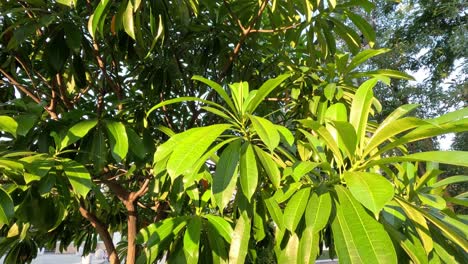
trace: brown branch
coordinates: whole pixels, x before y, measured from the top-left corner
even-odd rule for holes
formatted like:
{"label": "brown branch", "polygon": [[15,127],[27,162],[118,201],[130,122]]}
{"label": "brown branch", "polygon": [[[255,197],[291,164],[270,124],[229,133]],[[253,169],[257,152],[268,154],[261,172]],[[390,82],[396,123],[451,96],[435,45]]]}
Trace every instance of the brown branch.
{"label": "brown branch", "polygon": [[238,56],[242,45],[245,41],[253,29],[253,28],[262,15],[267,5],[269,0],[264,0],[260,6],[256,16],[251,20],[247,28],[241,27],[242,32],[240,38],[233,51],[230,55],[228,61],[225,65],[223,69],[223,70],[218,78],[218,82],[221,82],[224,78],[229,70],[231,66],[234,61]]}
{"label": "brown branch", "polygon": [[104,243],[108,254],[109,254],[109,259],[110,263],[115,264],[121,263],[116,250],[106,224],[101,221],[92,213],[86,209],[84,203],[83,199],[80,199],[80,204],[79,211],[82,216],[89,221],[96,230],[100,236]]}
{"label": "brown branch", "polygon": [[[41,104],[41,99],[39,98],[30,91],[25,87],[19,83],[10,75],[1,68],[0,67],[0,71],[10,82],[10,83],[16,87],[21,91],[28,96],[35,102],[38,104]],[[44,108],[48,113],[51,117],[52,119],[57,120],[58,118],[57,114],[52,110],[54,109],[49,109],[48,107],[44,107]]]}
{"label": "brown branch", "polygon": [[62,78],[62,77],[58,72],[56,75],[56,82],[59,89],[60,97],[60,98],[64,104],[67,109],[71,109],[74,107],[67,96],[67,92],[64,85]]}
{"label": "brown branch", "polygon": [[274,33],[282,31],[285,31],[290,29],[295,28],[301,24],[302,23],[296,23],[294,24],[289,26],[285,26],[280,28],[272,29],[253,29],[249,32],[252,33]]}
{"label": "brown branch", "polygon": [[30,73],[25,65],[25,63],[17,56],[15,56],[15,59],[22,67],[31,81],[31,83],[33,87],[35,92],[36,92],[36,96],[39,96],[37,92],[38,90]]}
{"label": "brown branch", "polygon": [[232,10],[230,7],[228,2],[226,1],[228,0],[223,0],[224,5],[228,11],[230,15],[236,24],[241,28],[242,32],[245,32],[246,29],[245,28],[242,24],[242,23],[238,17]]}

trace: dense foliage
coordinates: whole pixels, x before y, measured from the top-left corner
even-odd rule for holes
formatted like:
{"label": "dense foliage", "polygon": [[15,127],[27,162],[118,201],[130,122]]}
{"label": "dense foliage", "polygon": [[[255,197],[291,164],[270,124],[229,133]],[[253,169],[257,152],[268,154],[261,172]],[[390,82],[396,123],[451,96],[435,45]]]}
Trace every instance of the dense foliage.
{"label": "dense foliage", "polygon": [[[412,80],[411,76],[396,70],[370,67],[363,64],[391,50],[376,47],[376,33],[365,17],[375,6],[368,0],[332,1],[252,1],[172,0],[144,1],[27,0],[0,2],[2,29],[0,37],[0,225],[0,255],[6,255],[6,263],[30,262],[40,247],[83,245],[85,254],[94,251],[99,237],[104,242],[112,263],[153,263],[161,258],[176,263],[241,263],[246,262],[313,263],[327,245],[330,257],[337,256],[342,263],[468,262],[466,216],[455,214],[450,204],[466,206],[466,193],[452,195],[445,191],[449,184],[465,182],[467,176],[451,175],[440,182],[437,163],[468,167],[468,152],[421,151],[406,148],[408,144],[447,133],[468,131],[468,109],[464,108],[430,119],[420,119],[410,115],[419,105],[406,104],[381,114],[382,106],[372,91],[377,84],[396,85],[390,80]],[[112,242],[112,232],[121,232],[125,239],[116,247]]]}

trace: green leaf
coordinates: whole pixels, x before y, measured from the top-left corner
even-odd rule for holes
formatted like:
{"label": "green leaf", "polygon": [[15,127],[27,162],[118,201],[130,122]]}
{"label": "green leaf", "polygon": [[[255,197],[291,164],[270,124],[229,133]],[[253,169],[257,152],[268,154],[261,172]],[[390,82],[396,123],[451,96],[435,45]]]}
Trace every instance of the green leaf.
{"label": "green leaf", "polygon": [[417,210],[414,206],[407,202],[400,199],[396,196],[396,200],[403,209],[408,218],[411,220],[421,240],[427,255],[432,251],[433,247],[433,242],[426,220],[421,212]]}
{"label": "green leaf", "polygon": [[62,150],[68,146],[74,143],[85,136],[90,130],[96,126],[97,122],[97,120],[87,120],[79,122],[70,128],[65,136],[61,141],[59,149]]}
{"label": "green leaf", "polygon": [[88,25],[88,30],[89,30],[92,37],[95,38],[95,33],[101,23],[102,19],[103,21],[107,15],[106,9],[111,1],[107,0],[101,0],[90,18]]}
{"label": "green leaf", "polygon": [[265,199],[265,196],[263,200],[272,219],[275,222],[279,229],[283,230],[284,228],[283,215],[281,210],[278,204],[275,200],[274,197],[272,197]]}
{"label": "green leaf", "polygon": [[127,136],[129,141],[129,146],[130,144],[129,150],[139,158],[143,160],[146,156],[147,151],[142,138],[131,128],[127,126],[126,129]]}
{"label": "green leaf", "polygon": [[194,101],[201,102],[218,108],[225,111],[226,113],[230,112],[220,105],[207,100],[205,100],[195,97],[179,97],[177,98],[176,98],[164,101],[154,106],[149,110],[148,111],[146,115],[148,117],[151,113],[157,109],[167,105],[176,103]]}
{"label": "green leaf", "polygon": [[280,187],[281,174],[276,163],[271,156],[260,148],[256,146],[254,146],[255,151],[265,171],[273,185],[276,189]]}
{"label": "green leaf", "polygon": [[121,122],[111,121],[106,121],[106,127],[108,131],[109,140],[111,148],[111,153],[115,160],[119,162],[126,157],[129,148],[128,143],[128,138],[127,133],[125,127]]}
{"label": "green leaf", "polygon": [[397,257],[391,240],[381,224],[368,214],[360,204],[353,197],[350,192],[340,185],[336,185],[335,189],[338,199],[336,203],[336,216],[332,223],[332,229],[335,245],[340,263],[397,263]]}
{"label": "green leaf", "polygon": [[440,196],[432,194],[422,193],[418,193],[417,195],[423,204],[433,207],[437,209],[442,210],[446,208],[446,201]]}
{"label": "green leaf", "polygon": [[[37,117],[36,115],[24,114],[25,115],[20,115],[15,117],[15,119],[18,124],[17,131],[17,135],[26,136],[29,131],[33,128],[36,123],[38,118]],[[2,124],[2,122],[0,119],[0,124]],[[2,130],[1,127],[0,130]],[[0,118],[1,120],[1,116]]]}
{"label": "green leaf", "polygon": [[284,215],[283,220],[285,227],[293,233],[296,229],[298,224],[304,214],[307,204],[311,190],[310,188],[303,188],[296,192],[291,198],[288,202],[284,211]]}
{"label": "green leaf", "polygon": [[294,144],[295,138],[294,140],[294,136],[292,133],[288,128],[278,125],[275,125],[276,129],[280,134],[280,135],[289,146],[291,146]]}
{"label": "green leaf", "polygon": [[225,124],[218,124],[205,127],[191,129],[182,133],[183,134],[187,133],[188,135],[181,138],[177,145],[173,146],[174,150],[170,156],[167,165],[167,170],[170,176],[173,180],[180,175],[189,171],[192,167],[205,152],[223,132],[232,126]]}
{"label": "green leaf", "polygon": [[65,23],[64,26],[64,30],[66,38],[66,42],[68,46],[73,52],[77,53],[80,51],[82,35],[81,34],[81,30],[75,25],[71,23]]}
{"label": "green leaf", "polygon": [[248,251],[251,227],[250,219],[246,215],[242,214],[237,221],[235,228],[232,234],[232,239],[230,248],[229,253],[229,263],[238,264],[243,264],[245,260]]}
{"label": "green leaf", "polygon": [[254,152],[252,146],[249,142],[245,142],[242,147],[240,159],[240,183],[242,191],[249,201],[255,192],[257,187],[258,181],[258,171]]}
{"label": "green leaf", "polygon": [[421,120],[417,118],[411,117],[407,117],[398,119],[380,126],[378,128],[370,139],[366,146],[364,151],[363,156],[365,156],[373,151],[377,147],[381,144],[388,140],[392,140],[394,136],[398,135],[400,133],[428,124],[427,121]]}
{"label": "green leaf", "polygon": [[403,156],[384,158],[370,162],[365,166],[370,167],[375,165],[386,164],[405,161],[421,161],[434,162],[454,165],[468,167],[468,151],[429,151],[425,152],[421,152],[407,155]]}
{"label": "green leaf", "polygon": [[363,72],[354,72],[349,75],[353,77],[358,78],[372,76],[372,77],[377,78],[381,76],[386,77],[397,79],[410,80],[415,81],[414,77],[403,72],[387,69],[381,69],[379,70]]}
{"label": "green leaf", "polygon": [[228,256],[226,248],[226,244],[222,238],[222,237],[217,234],[217,230],[215,229],[210,225],[208,225],[207,228],[206,235],[208,239],[210,247],[212,251],[213,264],[227,264]]}
{"label": "green leaf", "polygon": [[233,195],[236,185],[239,171],[238,170],[239,163],[241,150],[241,144],[240,140],[236,140],[231,142],[222,153],[216,167],[216,170],[213,179],[212,186],[212,190],[213,196],[215,203],[219,208],[221,212],[224,209]]}
{"label": "green leaf", "polygon": [[[353,70],[357,67],[371,58],[390,51],[390,49],[367,49],[355,55],[347,67],[345,73],[347,73]],[[349,14],[348,12],[348,15],[351,19],[351,16],[355,17],[359,17],[358,16]]]}
{"label": "green leaf", "polygon": [[326,192],[319,195],[315,192],[313,192],[307,204],[305,215],[305,220],[307,228],[311,228],[312,233],[316,234],[323,229],[327,225],[329,218],[331,214],[332,205],[332,201],[330,193]]}
{"label": "green leaf", "polygon": [[279,144],[280,140],[280,136],[274,124],[269,121],[269,120],[259,117],[250,115],[249,117],[252,123],[253,127],[262,141],[263,141],[270,151],[273,151]]}
{"label": "green leaf", "polygon": [[367,39],[370,47],[372,48],[375,44],[376,34],[372,26],[362,17],[351,12],[346,12],[346,13],[351,20],[358,28],[361,32],[363,36]]}
{"label": "green leaf", "polygon": [[86,168],[82,165],[73,160],[65,159],[62,162],[64,172],[71,184],[74,192],[80,196],[85,197],[93,186],[90,175]]}
{"label": "green leaf", "polygon": [[[333,153],[335,158],[338,165],[338,166],[342,166],[344,164],[342,155],[337,143],[332,136],[325,127],[321,126],[318,122],[313,121],[309,122],[311,120],[306,120],[307,122],[301,122],[304,126],[313,129],[320,137],[326,144],[327,148],[331,150]],[[312,138],[316,138],[313,135],[306,131],[301,129],[298,130],[305,135],[308,139],[309,141],[313,142]]]}
{"label": "green leaf", "polygon": [[223,237],[226,242],[231,243],[231,235],[233,234],[233,230],[230,223],[222,217],[214,215],[204,215],[204,216],[221,237]]}
{"label": "green leaf", "polygon": [[198,261],[199,250],[200,242],[200,237],[202,225],[201,218],[198,216],[194,216],[189,222],[186,228],[185,234],[183,238],[184,252],[186,257],[187,263],[197,263]]}
{"label": "green leaf", "polygon": [[339,138],[339,147],[344,150],[344,151],[349,158],[354,158],[357,145],[357,139],[356,132],[354,128],[350,123],[341,121],[333,121],[332,123],[338,134]]}
{"label": "green leaf", "polygon": [[334,98],[335,93],[336,89],[336,84],[334,83],[328,83],[324,89],[324,94],[326,98],[330,101],[332,101]]}
{"label": "green leaf", "polygon": [[135,29],[134,25],[133,8],[132,1],[128,1],[128,3],[125,11],[123,14],[122,23],[123,21],[123,26],[125,31],[131,38],[135,40]]}
{"label": "green leaf", "polygon": [[205,78],[201,76],[196,75],[192,77],[192,80],[196,80],[204,83],[214,89],[218,94],[226,103],[229,107],[235,114],[236,110],[236,109],[233,102],[227,93],[222,87],[222,86],[217,83]]}
{"label": "green leaf", "polygon": [[319,248],[320,234],[313,231],[312,227],[306,224],[306,227],[302,233],[300,240],[298,257],[300,258],[298,263],[307,264],[311,264],[315,263],[315,261],[319,253]]}
{"label": "green leaf", "polygon": [[367,81],[362,84],[358,89],[356,93],[352,102],[350,113],[350,122],[353,126],[355,128],[358,141],[362,143],[365,136],[368,119],[369,114],[373,98],[373,93],[372,89],[377,83],[377,79],[374,78]]}
{"label": "green leaf", "polygon": [[361,46],[361,40],[358,34],[351,28],[347,26],[338,19],[337,19],[333,17],[329,17],[329,20],[336,26],[332,28],[346,43],[350,51],[354,54],[356,54],[359,50]]}
{"label": "green leaf", "polygon": [[0,188],[0,222],[1,226],[6,225],[8,225],[10,220],[14,215],[14,206],[13,201],[8,193],[1,187]]}
{"label": "green leaf", "polygon": [[384,222],[385,229],[386,229],[388,233],[393,239],[395,241],[399,244],[408,255],[415,264],[427,264],[428,262],[428,258],[424,249],[419,243],[419,246],[418,246],[412,243],[410,239],[398,231],[392,226]]}
{"label": "green leaf", "polygon": [[272,79],[271,79],[265,82],[258,90],[258,91],[255,96],[249,104],[247,108],[246,106],[247,113],[253,113],[261,102],[278,86],[291,75],[287,74],[284,74]]}
{"label": "green leaf", "polygon": [[8,116],[0,116],[0,131],[3,131],[9,133],[15,137],[17,136],[17,132],[18,124],[14,119]]}
{"label": "green leaf", "polygon": [[454,175],[456,176],[451,176],[439,181],[434,184],[430,185],[431,188],[436,188],[445,186],[451,184],[457,183],[468,182],[468,176],[466,175]]}
{"label": "green leaf", "polygon": [[319,164],[314,162],[306,161],[300,161],[296,163],[293,168],[293,175],[292,175],[295,180],[298,181],[306,174],[310,172],[318,166]]}
{"label": "green leaf", "polygon": [[363,205],[370,210],[376,215],[381,211],[385,204],[392,200],[394,193],[394,189],[392,184],[383,176],[379,174],[367,172],[344,172],[344,178],[349,189],[353,196],[357,200]]}
{"label": "green leaf", "polygon": [[278,259],[278,263],[298,263],[298,253],[300,245],[300,240],[297,234],[296,233],[292,233],[289,238],[286,245],[279,255]]}

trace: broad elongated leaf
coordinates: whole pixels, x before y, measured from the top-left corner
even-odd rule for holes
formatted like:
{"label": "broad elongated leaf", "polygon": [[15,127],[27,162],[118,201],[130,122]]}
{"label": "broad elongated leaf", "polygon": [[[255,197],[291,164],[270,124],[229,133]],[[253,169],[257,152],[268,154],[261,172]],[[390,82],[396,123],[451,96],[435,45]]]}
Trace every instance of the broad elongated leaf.
{"label": "broad elongated leaf", "polygon": [[306,227],[302,233],[299,244],[299,250],[298,255],[299,261],[296,263],[310,264],[314,263],[319,253],[319,243],[320,237],[319,233],[314,232],[313,228],[307,224]]}
{"label": "broad elongated leaf", "polygon": [[286,246],[282,249],[280,254],[278,258],[278,263],[298,263],[300,240],[297,234],[296,233],[292,233],[288,240]]}
{"label": "broad elongated leaf", "polygon": [[214,89],[219,95],[226,103],[233,112],[236,112],[236,109],[233,102],[227,93],[222,87],[222,86],[215,82],[205,78],[201,76],[196,75],[192,77],[192,80],[196,80],[204,83]]}
{"label": "broad elongated leaf", "polygon": [[367,172],[344,172],[344,178],[349,189],[353,195],[355,199],[359,201],[363,205],[377,215],[382,209],[386,203],[392,200],[394,193],[394,189],[391,183],[383,176],[379,174]]}
{"label": "broad elongated leaf", "polygon": [[278,204],[273,197],[271,197],[266,199],[264,198],[263,200],[272,219],[278,227],[278,228],[282,230],[284,229],[283,214]]}
{"label": "broad elongated leaf", "polygon": [[9,133],[15,137],[17,136],[17,132],[18,124],[14,119],[8,116],[0,116],[0,131],[3,131]]}
{"label": "broad elongated leaf", "polygon": [[123,21],[123,26],[125,31],[129,36],[135,40],[135,30],[133,12],[133,8],[132,1],[128,1],[128,3],[125,11],[123,14],[122,23]]}
{"label": "broad elongated leaf", "polygon": [[223,264],[228,263],[228,255],[226,247],[226,244],[222,237],[218,234],[216,229],[212,228],[214,227],[210,225],[208,225],[206,235],[208,239],[210,247],[212,250],[212,255],[213,263],[216,264]]}
{"label": "broad elongated leaf", "polygon": [[258,90],[258,91],[255,96],[250,102],[248,106],[247,108],[246,106],[247,113],[253,113],[261,102],[279,85],[290,76],[289,74],[285,74],[277,77],[273,79],[271,79],[265,82]]}
{"label": "broad elongated leaf", "polygon": [[431,252],[433,248],[433,242],[426,220],[422,214],[414,207],[410,204],[403,201],[397,198],[396,200],[400,205],[403,209],[408,218],[412,220],[414,226],[421,240],[427,255]]}
{"label": "broad elongated leaf", "polygon": [[419,246],[418,246],[412,243],[410,239],[409,239],[404,235],[402,234],[389,224],[384,223],[385,228],[390,236],[394,239],[393,240],[398,242],[403,249],[408,255],[414,263],[419,264],[427,264],[428,262],[428,258],[424,249],[419,243]]}
{"label": "broad elongated leaf", "polygon": [[111,121],[106,121],[106,126],[108,133],[112,156],[118,161],[120,161],[125,158],[128,152],[129,145],[128,144],[128,138],[127,133],[125,127],[121,122]]}
{"label": "broad elongated leaf", "polygon": [[[387,52],[391,50],[389,49],[367,49],[355,55],[349,64],[346,68],[346,72],[349,72],[353,70],[361,64],[373,57]],[[348,14],[349,18],[354,17],[353,22],[358,20],[356,15],[349,13]]]}
{"label": "broad elongated leaf", "polygon": [[293,168],[293,178],[297,181],[299,181],[301,177],[310,172],[318,166],[319,164],[314,162],[306,161],[302,161],[297,163],[296,164]]}
{"label": "broad elongated leaf", "polygon": [[306,208],[310,193],[311,189],[309,188],[303,188],[296,192],[291,198],[287,204],[284,213],[284,217],[283,221],[286,228],[292,232],[294,232],[302,217]]}
{"label": "broad elongated leaf", "polygon": [[239,140],[234,140],[236,141],[231,142],[221,155],[218,164],[217,163],[215,174],[213,178],[212,191],[215,202],[218,206],[221,211],[225,208],[229,201],[232,197],[235,189],[239,173],[238,169],[240,158],[241,148],[241,144]]}
{"label": "broad elongated leaf", "polygon": [[341,263],[397,263],[397,257],[390,238],[382,225],[367,213],[363,208],[344,187],[337,185],[335,189],[338,199],[336,206],[336,216],[332,223],[332,230],[339,259]]}
{"label": "broad elongated leaf", "polygon": [[370,167],[375,165],[384,164],[388,164],[396,162],[407,161],[422,161],[435,162],[460,166],[468,167],[468,151],[430,151],[426,152],[422,152],[401,156],[386,158],[384,158],[370,162],[365,167]]}
{"label": "broad elongated leaf", "polygon": [[197,97],[179,97],[177,98],[176,98],[164,101],[154,106],[149,110],[148,111],[146,115],[148,116],[155,110],[164,106],[177,103],[181,103],[193,101],[200,102],[207,104],[220,109],[227,113],[229,112],[229,111],[220,105],[207,100],[201,99]]}
{"label": "broad elongated leaf", "polygon": [[257,187],[258,181],[258,171],[254,152],[252,146],[249,142],[245,142],[242,147],[240,159],[240,183],[242,191],[249,201],[255,192]]}
{"label": "broad elongated leaf", "polygon": [[[351,12],[346,12],[348,16],[351,20],[358,28],[361,32],[364,37],[368,40],[368,43],[371,48],[374,46],[375,42],[376,34],[372,26],[362,17]],[[379,54],[374,55],[375,56]]]}
{"label": "broad elongated leaf", "polygon": [[85,136],[90,130],[96,126],[97,122],[97,120],[87,120],[79,122],[70,128],[65,136],[61,141],[61,145],[59,149],[61,150],[74,143]]}
{"label": "broad elongated leaf", "polygon": [[362,142],[364,138],[366,130],[368,118],[372,102],[373,97],[373,93],[372,89],[377,83],[377,79],[370,79],[362,84],[357,90],[352,103],[350,113],[350,123],[355,127],[358,142]]}
{"label": "broad elongated leaf", "polygon": [[262,141],[263,141],[270,151],[273,151],[279,144],[280,140],[280,136],[277,130],[276,129],[275,125],[268,120],[260,117],[254,116],[250,116],[250,119],[255,130],[259,136]]}
{"label": "broad elongated leaf", "polygon": [[[190,129],[193,130],[187,137],[183,137],[175,147],[169,158],[167,165],[167,170],[172,179],[174,179],[178,176],[184,173],[192,167],[209,147],[218,137],[221,134],[230,127],[230,125],[224,124],[220,124],[199,128]],[[189,132],[187,131],[183,133]]]}
{"label": "broad elongated leaf", "polygon": [[433,184],[429,187],[434,188],[436,188],[446,186],[450,184],[458,183],[463,182],[468,182],[468,176],[466,175],[454,175],[456,176],[452,176],[439,181],[434,184]]}
{"label": "broad elongated leaf", "polygon": [[279,188],[280,185],[281,175],[277,165],[270,155],[257,146],[254,147],[254,148],[257,155],[266,173],[270,179],[272,183],[275,188]]}
{"label": "broad elongated leaf", "polygon": [[[333,153],[335,158],[338,165],[339,166],[343,165],[343,158],[340,150],[337,144],[337,143],[332,136],[325,127],[321,126],[318,122],[313,121],[309,122],[311,120],[304,120],[306,121],[302,121],[302,122],[305,126],[313,129],[320,137],[322,139],[325,141],[326,145]],[[315,137],[305,130],[299,129],[299,131],[305,135],[308,139],[309,141],[313,142],[313,139],[311,139]]]}
{"label": "broad elongated leaf", "polygon": [[90,175],[86,168],[82,165],[72,160],[66,159],[62,161],[63,170],[65,174],[70,182],[75,193],[83,197],[85,197],[93,186]]}
{"label": "broad elongated leaf", "polygon": [[340,148],[343,149],[346,154],[350,159],[354,158],[357,145],[357,137],[356,132],[353,126],[349,123],[347,122],[335,121],[333,122],[332,122],[338,134],[340,140],[338,141],[339,145]]}
{"label": "broad elongated leaf", "polygon": [[409,80],[416,80],[412,76],[400,71],[387,69],[382,69],[378,70],[365,72],[354,72],[350,74],[352,76],[356,78],[366,77],[368,76],[372,76],[377,78],[382,76],[391,78]]}
{"label": "broad elongated leaf", "polygon": [[0,226],[7,225],[8,225],[10,220],[14,215],[14,206],[13,201],[9,194],[4,190],[0,186]]}
{"label": "broad elongated leaf", "polygon": [[239,264],[243,264],[245,260],[248,250],[249,246],[250,232],[251,226],[250,219],[243,213],[239,218],[237,222],[234,230],[232,234],[232,239],[230,248],[229,253],[229,263]]}
{"label": "broad elongated leaf", "polygon": [[305,215],[305,219],[307,228],[311,228],[312,233],[316,234],[324,228],[328,222],[331,213],[332,205],[332,201],[330,193],[328,192],[319,195],[315,192],[313,192],[307,204]]}
{"label": "broad elongated leaf", "polygon": [[209,224],[216,230],[219,235],[223,237],[226,242],[231,243],[231,236],[233,232],[233,230],[230,223],[223,218],[219,216],[211,215],[205,215],[204,217],[208,220]]}
{"label": "broad elongated leaf", "polygon": [[184,252],[186,257],[187,263],[197,263],[198,261],[199,250],[200,242],[200,237],[202,225],[201,218],[195,215],[189,222],[186,229],[183,240],[184,244]]}

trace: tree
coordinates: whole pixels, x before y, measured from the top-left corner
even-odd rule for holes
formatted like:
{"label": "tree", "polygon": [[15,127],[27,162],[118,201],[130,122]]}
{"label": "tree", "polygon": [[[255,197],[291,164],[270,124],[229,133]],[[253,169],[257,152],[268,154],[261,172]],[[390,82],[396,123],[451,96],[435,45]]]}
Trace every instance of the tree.
{"label": "tree", "polygon": [[[6,254],[8,263],[29,262],[35,255],[33,248],[54,245],[83,244],[85,254],[95,249],[98,236],[104,241],[112,263],[152,262],[163,257],[176,262],[239,262],[259,260],[261,252],[274,252],[277,262],[314,261],[323,242],[345,262],[359,262],[360,258],[391,262],[398,257],[420,263],[451,254],[458,260],[465,261],[466,235],[462,218],[445,209],[440,191],[446,184],[429,181],[440,173],[428,165],[425,172],[420,171],[415,163],[438,162],[466,166],[466,152],[407,153],[404,144],[442,134],[467,131],[466,108],[428,121],[403,116],[414,109],[414,105],[401,106],[381,124],[371,120],[380,110],[380,104],[371,91],[378,81],[389,84],[390,78],[411,79],[407,74],[387,69],[361,69],[360,64],[389,50],[383,49],[363,49],[359,33],[372,48],[376,40],[371,25],[357,13],[362,9],[369,13],[374,5],[368,1],[194,1],[57,1],[49,3],[35,1],[6,1],[1,4],[3,30],[0,49],[2,85],[0,170],[2,181],[0,253]],[[123,233],[125,239],[117,248],[112,244],[111,235],[115,230]],[[377,192],[368,185],[380,186],[383,192]],[[360,243],[349,244],[351,237]]]}

